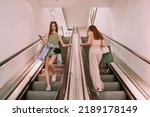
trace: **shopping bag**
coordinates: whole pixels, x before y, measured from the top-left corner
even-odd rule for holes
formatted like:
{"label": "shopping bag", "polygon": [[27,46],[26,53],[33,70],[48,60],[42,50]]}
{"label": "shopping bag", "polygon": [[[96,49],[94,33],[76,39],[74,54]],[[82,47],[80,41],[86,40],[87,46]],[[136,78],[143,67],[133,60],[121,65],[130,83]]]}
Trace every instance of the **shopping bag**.
{"label": "shopping bag", "polygon": [[44,61],[46,56],[47,56],[48,53],[50,48],[49,47],[46,43],[40,52],[35,58],[35,59],[40,61]]}
{"label": "shopping bag", "polygon": [[[113,57],[112,53],[110,49],[110,46],[108,46],[106,47],[110,50],[108,51],[107,49],[107,52],[105,51],[102,56],[101,62],[99,63],[103,64],[107,64],[111,62],[113,62]],[[102,49],[102,51],[103,51],[103,50]]]}
{"label": "shopping bag", "polygon": [[[108,64],[112,62],[113,62],[113,56],[111,51],[110,46],[107,46],[109,50],[110,51],[106,50],[108,51],[106,52],[107,51],[103,52],[102,58],[100,64],[102,71],[102,72],[107,73],[108,73],[110,69],[109,70]],[[104,69],[104,67],[105,67],[105,68]]]}
{"label": "shopping bag", "polygon": [[105,54],[109,52],[110,52],[109,47],[108,46],[104,46],[103,48],[102,46],[102,53]]}

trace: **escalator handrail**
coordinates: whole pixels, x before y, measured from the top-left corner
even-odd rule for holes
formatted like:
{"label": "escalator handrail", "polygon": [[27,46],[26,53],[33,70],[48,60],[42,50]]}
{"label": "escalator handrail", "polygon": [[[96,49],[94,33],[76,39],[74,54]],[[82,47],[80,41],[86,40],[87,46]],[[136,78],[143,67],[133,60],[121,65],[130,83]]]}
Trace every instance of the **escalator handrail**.
{"label": "escalator handrail", "polygon": [[[137,100],[141,99],[147,99],[145,100],[149,99],[148,100],[150,99],[150,95],[146,92],[132,80],[132,78],[126,73],[124,71],[118,64],[115,63],[117,62],[111,62],[113,63],[109,64],[109,66],[115,75],[118,79],[121,84],[127,89],[128,89],[129,92],[131,97],[129,98]],[[129,87],[129,81],[128,83],[124,77],[123,79],[121,74],[120,76],[117,69],[116,71],[116,67],[124,74],[131,83],[136,89],[138,91],[133,90],[131,87],[130,85]],[[139,93],[141,96],[140,97],[136,95]],[[142,98],[141,97],[142,95]]]}
{"label": "escalator handrail", "polygon": [[[23,91],[24,93],[31,82],[32,79],[33,81],[33,77],[34,79],[36,75],[37,77],[37,72],[38,74],[40,70],[41,71],[43,65],[42,62],[34,61],[34,63],[29,67],[31,68],[28,68],[25,72],[27,71],[27,73],[20,76],[21,77],[23,77],[21,81],[16,85],[14,89],[12,89],[12,90],[6,98],[8,100],[14,100],[22,98],[21,97],[22,94],[23,96]],[[34,69],[35,69],[35,72],[33,72],[34,75],[33,76],[29,76],[30,72]]]}
{"label": "escalator handrail", "polygon": [[[70,85],[68,84],[67,83],[69,74],[70,76],[69,72],[69,68],[68,70],[69,66],[70,56],[71,48],[68,48],[66,59],[65,64],[63,78],[60,88],[57,95],[56,100],[63,100],[65,98],[66,88],[67,90],[67,85]],[[69,44],[70,43],[71,45],[73,36],[74,30],[73,28],[72,34],[70,40]]]}
{"label": "escalator handrail", "polygon": [[84,62],[82,56],[82,50],[80,45],[81,39],[80,33],[78,28],[75,30],[77,30],[78,38],[79,42],[78,40],[79,44],[78,42],[79,46],[78,45],[79,54],[79,59],[80,61],[79,62],[81,70],[81,78],[82,86],[83,92],[82,90],[83,94],[83,98],[84,100],[89,99],[90,99],[90,97],[88,93],[88,89],[89,90],[87,86],[86,77],[85,78],[86,74],[85,76],[84,63],[83,65]]}
{"label": "escalator handrail", "polygon": [[29,48],[33,46],[35,44],[42,40],[42,38],[46,37],[45,36],[41,38],[39,34],[40,39],[37,40],[25,47],[14,54],[10,56],[4,60],[0,62],[0,66],[4,65],[5,64],[14,58],[18,55],[25,51]]}
{"label": "escalator handrail", "polygon": [[113,39],[105,34],[103,34],[104,36],[105,37],[109,40],[119,45],[133,54],[145,62],[149,64],[150,64],[150,60],[149,60],[143,56],[136,52],[130,48],[119,42]]}

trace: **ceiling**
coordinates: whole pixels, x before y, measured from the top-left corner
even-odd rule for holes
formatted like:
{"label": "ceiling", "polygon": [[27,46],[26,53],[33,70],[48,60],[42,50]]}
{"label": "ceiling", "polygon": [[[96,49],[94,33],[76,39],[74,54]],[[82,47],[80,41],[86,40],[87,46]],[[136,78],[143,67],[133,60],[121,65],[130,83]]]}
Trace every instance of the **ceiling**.
{"label": "ceiling", "polygon": [[50,6],[53,7],[100,7],[103,6],[101,7],[109,6],[109,1],[111,0],[39,0],[41,4],[41,6],[46,7]]}
{"label": "ceiling", "polygon": [[88,19],[90,7],[108,7],[109,5],[109,1],[111,0],[39,0],[42,7],[62,7],[63,9],[64,14],[66,22],[68,28],[72,28],[73,26],[80,27],[86,27],[88,23]]}

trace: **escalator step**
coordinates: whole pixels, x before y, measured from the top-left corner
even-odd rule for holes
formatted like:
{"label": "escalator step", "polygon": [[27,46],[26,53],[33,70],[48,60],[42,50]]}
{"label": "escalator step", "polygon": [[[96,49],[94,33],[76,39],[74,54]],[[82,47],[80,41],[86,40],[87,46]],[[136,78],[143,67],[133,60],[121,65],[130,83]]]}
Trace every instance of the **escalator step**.
{"label": "escalator step", "polygon": [[[100,69],[100,74],[112,74],[111,70],[109,70],[105,68],[104,69]],[[108,72],[107,73],[107,71],[108,71]]]}
{"label": "escalator step", "polygon": [[59,64],[61,65],[57,64],[54,64],[55,69],[64,69],[64,64]]}
{"label": "escalator step", "polygon": [[[45,74],[40,74],[38,75],[36,80],[39,81],[46,81]],[[58,83],[61,79],[62,75],[56,75],[56,81],[58,81]],[[51,76],[50,75],[50,77],[51,77]]]}
{"label": "escalator step", "polygon": [[115,76],[113,74],[109,74],[107,75],[100,75],[103,82],[112,82],[116,81]]}
{"label": "escalator step", "polygon": [[[32,84],[32,90],[41,91],[45,91],[47,84],[46,86],[46,82],[42,82],[34,81]],[[60,85],[60,82],[54,82],[56,83],[52,83],[51,86],[51,90],[53,91],[57,91]]]}
{"label": "escalator step", "polygon": [[27,90],[26,99],[29,100],[54,100],[57,95],[57,91],[33,91],[29,90],[28,92]]}
{"label": "escalator step", "polygon": [[[55,69],[55,71],[56,75],[63,74],[64,70],[65,69]],[[45,69],[42,69],[41,72],[41,74],[45,74]]]}
{"label": "escalator step", "polygon": [[102,92],[99,92],[97,93],[99,97],[100,100],[126,100],[126,95],[124,91],[106,91]]}
{"label": "escalator step", "polygon": [[[65,61],[67,60],[62,60],[62,63],[60,64],[65,64]],[[56,60],[54,63],[55,64],[57,64]]]}
{"label": "escalator step", "polygon": [[105,82],[104,85],[104,91],[119,91],[120,90],[120,86],[119,82]]}

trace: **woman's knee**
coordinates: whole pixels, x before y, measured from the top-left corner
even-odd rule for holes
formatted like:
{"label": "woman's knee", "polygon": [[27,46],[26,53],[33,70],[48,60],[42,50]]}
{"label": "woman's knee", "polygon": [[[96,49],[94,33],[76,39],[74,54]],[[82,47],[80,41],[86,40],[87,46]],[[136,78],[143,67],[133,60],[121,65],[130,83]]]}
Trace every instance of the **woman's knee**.
{"label": "woman's knee", "polygon": [[48,69],[49,67],[49,57],[47,57],[45,61],[45,68]]}
{"label": "woman's knee", "polygon": [[48,63],[45,63],[45,69],[47,70],[49,67]]}
{"label": "woman's knee", "polygon": [[51,62],[49,62],[48,65],[50,68],[53,68],[53,63]]}

